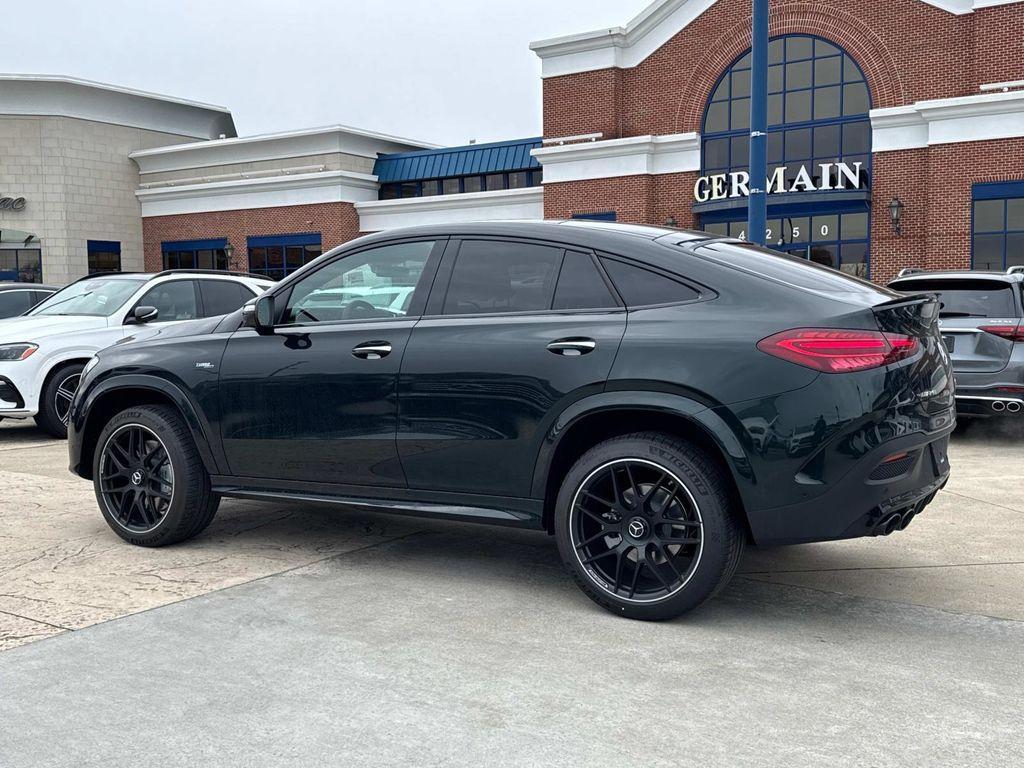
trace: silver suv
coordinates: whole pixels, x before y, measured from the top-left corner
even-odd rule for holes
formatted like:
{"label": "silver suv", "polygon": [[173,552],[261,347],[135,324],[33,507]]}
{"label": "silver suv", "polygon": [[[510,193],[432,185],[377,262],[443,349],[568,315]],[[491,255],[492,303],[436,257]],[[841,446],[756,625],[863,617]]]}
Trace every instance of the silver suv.
{"label": "silver suv", "polygon": [[938,294],[941,303],[940,326],[944,342],[952,360],[956,384],[957,413],[961,417],[980,417],[1020,414],[1024,411],[1024,303],[1021,296],[1024,283],[1024,267],[1011,267],[1006,273],[977,271],[928,272],[921,270],[904,270],[888,287],[901,292]]}

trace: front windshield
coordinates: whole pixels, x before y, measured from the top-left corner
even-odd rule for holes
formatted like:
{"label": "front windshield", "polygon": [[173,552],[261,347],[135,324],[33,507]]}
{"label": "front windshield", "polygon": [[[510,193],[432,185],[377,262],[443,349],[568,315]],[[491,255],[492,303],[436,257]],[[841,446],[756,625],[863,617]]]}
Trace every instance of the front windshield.
{"label": "front windshield", "polygon": [[80,315],[109,317],[125,304],[147,279],[119,278],[115,279],[98,277],[79,281],[53,294],[45,301],[30,311],[28,315]]}

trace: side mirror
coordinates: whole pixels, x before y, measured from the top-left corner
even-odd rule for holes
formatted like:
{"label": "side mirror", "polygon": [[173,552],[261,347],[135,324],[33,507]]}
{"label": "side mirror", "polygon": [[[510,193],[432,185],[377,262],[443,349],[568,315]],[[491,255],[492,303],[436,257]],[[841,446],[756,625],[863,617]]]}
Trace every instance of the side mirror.
{"label": "side mirror", "polygon": [[151,306],[137,306],[132,313],[126,320],[126,324],[144,324],[152,322],[158,319],[159,315],[159,310]]}
{"label": "side mirror", "polygon": [[274,296],[264,295],[245,305],[243,309],[242,323],[243,327],[252,328],[262,335],[272,334],[274,330]]}

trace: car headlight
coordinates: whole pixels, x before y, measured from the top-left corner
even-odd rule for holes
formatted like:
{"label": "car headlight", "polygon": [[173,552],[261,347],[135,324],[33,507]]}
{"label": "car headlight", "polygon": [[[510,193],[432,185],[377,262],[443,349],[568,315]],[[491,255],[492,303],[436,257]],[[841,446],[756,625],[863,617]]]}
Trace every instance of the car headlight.
{"label": "car headlight", "polygon": [[30,343],[19,343],[15,344],[0,345],[0,361],[5,362],[25,360],[38,350],[38,345]]}
{"label": "car headlight", "polygon": [[99,360],[98,356],[93,356],[86,364],[83,370],[83,376],[88,373],[99,364]]}

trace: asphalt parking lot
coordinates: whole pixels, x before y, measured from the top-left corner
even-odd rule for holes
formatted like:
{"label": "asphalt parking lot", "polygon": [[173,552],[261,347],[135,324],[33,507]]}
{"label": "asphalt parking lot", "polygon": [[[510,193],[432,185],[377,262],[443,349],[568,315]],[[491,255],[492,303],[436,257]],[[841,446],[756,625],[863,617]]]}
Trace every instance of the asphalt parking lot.
{"label": "asphalt parking lot", "polygon": [[907,531],[889,538],[749,551],[733,584],[714,604],[670,624],[643,624],[612,617],[587,600],[562,571],[552,539],[540,534],[368,514],[343,514],[328,508],[226,501],[213,525],[196,541],[156,551],[130,547],[109,531],[95,507],[91,486],[67,473],[65,444],[44,438],[32,425],[0,424],[0,766],[167,765],[672,765],[1007,765],[1024,763],[1020,702],[1024,683],[1024,489],[1019,481],[1024,436],[978,424],[953,438],[953,480]]}

